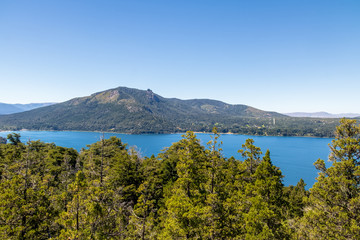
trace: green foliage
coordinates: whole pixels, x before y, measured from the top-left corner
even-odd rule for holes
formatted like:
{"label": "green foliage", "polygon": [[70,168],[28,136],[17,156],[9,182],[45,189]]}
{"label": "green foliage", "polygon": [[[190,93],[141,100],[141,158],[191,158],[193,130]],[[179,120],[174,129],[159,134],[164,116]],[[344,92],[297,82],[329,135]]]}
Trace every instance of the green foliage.
{"label": "green foliage", "polygon": [[[161,234],[162,238],[200,238],[202,234],[201,231],[201,225],[202,221],[201,216],[204,207],[205,195],[206,167],[206,153],[204,147],[200,145],[199,141],[192,132],[187,132],[183,139],[168,150],[170,153],[166,154],[167,155],[175,154],[177,156],[176,165],[177,179],[168,190],[167,196],[165,196],[165,205],[163,211],[163,219],[162,224],[163,230]],[[177,152],[172,152],[174,150]]]}
{"label": "green foliage", "polygon": [[290,186],[285,188],[284,192],[284,196],[286,197],[288,204],[288,208],[286,208],[287,219],[291,219],[292,222],[296,221],[297,219],[303,216],[303,212],[306,205],[305,204],[305,198],[308,197],[308,193],[305,189],[306,184],[305,183],[301,178],[300,180],[296,186]]}
{"label": "green foliage", "polygon": [[342,120],[336,132],[336,137],[330,146],[331,152],[329,159],[333,165],[327,169],[324,161],[319,159],[315,164],[319,172],[318,180],[310,191],[305,190],[305,182],[301,179],[297,185],[285,187],[282,182],[283,177],[280,169],[273,165],[269,150],[263,155],[252,139],[247,139],[239,151],[244,159],[239,160],[232,157],[227,159],[223,157],[218,129],[214,128],[211,140],[205,148],[193,132],[187,132],[180,141],[173,144],[157,156],[141,158],[134,149],[130,149],[118,138],[101,139],[79,153],[75,150],[37,141],[30,141],[25,144],[17,140],[21,136],[11,134],[9,144],[0,144],[0,239],[190,239],[358,239],[360,235],[360,196],[359,192],[360,176],[360,127],[352,120]]}
{"label": "green foliage", "polygon": [[360,235],[360,207],[359,209],[360,197],[359,191],[360,181],[360,127],[356,125],[356,121],[343,119],[340,126],[336,130],[336,137],[332,142],[330,146],[331,152],[329,159],[332,163],[332,167],[326,168],[323,160],[318,160],[315,165],[320,171],[317,181],[310,191],[310,194],[306,201],[307,206],[302,220],[298,228],[298,232],[299,236],[313,239],[359,239]]}
{"label": "green foliage", "polygon": [[238,150],[238,151],[245,159],[245,161],[244,161],[247,166],[247,167],[250,172],[250,174],[253,174],[255,169],[259,165],[260,161],[260,156],[262,153],[259,147],[256,147],[254,144],[253,146],[254,140],[252,139],[247,139],[245,143],[242,146],[243,149]]}
{"label": "green foliage", "polygon": [[16,133],[11,133],[13,134],[8,134],[7,139],[8,139],[10,144],[14,145],[18,145],[21,141],[20,140],[20,134]]}

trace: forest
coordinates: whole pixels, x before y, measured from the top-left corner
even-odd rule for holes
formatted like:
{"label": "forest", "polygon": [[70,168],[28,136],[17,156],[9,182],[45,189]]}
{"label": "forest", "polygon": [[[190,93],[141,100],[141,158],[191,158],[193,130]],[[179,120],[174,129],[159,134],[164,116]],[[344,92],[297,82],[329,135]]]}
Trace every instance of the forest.
{"label": "forest", "polygon": [[282,171],[272,163],[270,151],[258,148],[252,139],[247,139],[239,150],[243,159],[223,158],[221,137],[216,128],[213,129],[212,139],[204,147],[193,132],[187,132],[182,139],[164,150],[156,156],[142,157],[119,138],[113,137],[101,140],[79,151],[39,141],[21,142],[19,133],[8,134],[7,141],[2,140],[0,146],[0,239],[360,239],[360,127],[355,120],[342,119],[335,130],[335,137],[329,147],[331,151],[328,160],[332,163],[330,167],[325,167],[325,160],[319,159],[314,164],[319,173],[315,183],[309,191],[305,189],[306,184],[301,178],[296,186],[284,186]]}

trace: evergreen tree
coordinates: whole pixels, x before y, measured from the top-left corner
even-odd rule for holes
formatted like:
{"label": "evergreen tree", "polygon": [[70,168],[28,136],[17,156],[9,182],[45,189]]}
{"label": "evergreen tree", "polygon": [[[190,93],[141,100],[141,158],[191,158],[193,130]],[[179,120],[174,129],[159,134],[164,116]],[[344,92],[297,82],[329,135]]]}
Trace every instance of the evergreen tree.
{"label": "evergreen tree", "polygon": [[232,157],[225,162],[224,171],[225,180],[224,181],[225,184],[224,189],[226,194],[223,201],[224,212],[224,216],[222,234],[225,239],[233,239],[240,238],[240,236],[243,236],[244,230],[244,220],[243,215],[244,207],[243,200],[245,199],[244,194],[245,188],[245,183],[243,175],[246,168],[244,164],[240,161]]}
{"label": "evergreen tree", "polygon": [[206,186],[206,193],[205,207],[203,217],[204,225],[203,230],[204,234],[204,238],[209,239],[217,239],[224,238],[224,231],[223,233],[225,219],[225,215],[223,203],[226,198],[227,197],[225,187],[226,186],[224,169],[225,165],[225,160],[221,153],[222,149],[221,148],[222,143],[219,139],[220,135],[217,131],[216,126],[213,130],[212,140],[208,142],[209,150],[208,148],[207,152]]}
{"label": "evergreen tree", "polygon": [[360,193],[359,189],[360,179],[360,126],[356,124],[356,120],[351,120],[341,119],[341,125],[336,128],[336,136],[330,146],[331,152],[329,159],[332,163],[332,167],[326,168],[324,161],[319,159],[315,164],[316,168],[320,171],[317,181],[310,190],[310,195],[307,201],[307,207],[303,218],[298,227],[298,236],[310,239],[360,239]]}
{"label": "evergreen tree", "polygon": [[247,166],[247,168],[249,171],[251,175],[255,172],[256,168],[259,164],[261,160],[260,157],[262,153],[260,148],[255,146],[254,144],[254,140],[252,139],[248,139],[244,142],[246,143],[242,145],[242,148],[244,148],[237,151],[245,158],[244,162]]}
{"label": "evergreen tree", "polygon": [[248,230],[246,225],[249,220],[248,214],[251,206],[255,204],[250,202],[249,199],[254,196],[253,190],[255,178],[254,175],[257,167],[260,163],[261,149],[255,146],[253,139],[247,139],[245,143],[239,151],[244,159],[243,163],[231,157],[227,162],[226,166],[226,177],[227,197],[224,201],[224,209],[226,216],[224,226],[224,233],[227,238],[243,239],[253,235],[246,236]]}
{"label": "evergreen tree", "polygon": [[44,161],[47,150],[53,146],[50,144],[45,144],[38,141],[34,142],[29,142],[25,145],[15,140],[16,144],[10,143],[5,148],[5,162],[8,164],[2,173],[2,178],[0,184],[0,200],[1,204],[0,211],[0,235],[4,239],[46,239],[52,236],[54,229],[53,225],[56,215],[50,200],[51,196],[51,191],[48,185],[48,177],[45,173]]}
{"label": "evergreen tree", "polygon": [[88,188],[87,189],[88,208],[86,210],[89,217],[89,225],[91,237],[97,239],[101,239],[126,238],[126,228],[128,224],[130,214],[129,207],[131,210],[137,199],[137,195],[136,190],[139,185],[138,174],[138,170],[140,162],[139,158],[135,152],[129,154],[125,144],[118,138],[114,137],[107,139],[102,138],[100,141],[90,145],[88,150],[84,150],[81,154],[84,164],[84,172],[87,179]]}
{"label": "evergreen tree", "polygon": [[7,135],[7,139],[8,139],[10,144],[13,145],[17,145],[21,143],[20,139],[21,135],[17,133],[11,133],[13,134],[9,134]]}
{"label": "evergreen tree", "polygon": [[163,184],[160,173],[161,169],[160,168],[159,160],[153,156],[145,159],[142,163],[141,170],[143,180],[140,186],[138,187],[137,192],[139,195],[137,202],[134,207],[134,208],[130,217],[128,229],[128,239],[157,239],[158,229],[157,229],[159,218],[158,212],[162,198],[163,190]]}
{"label": "evergreen tree", "polygon": [[188,132],[184,135],[182,140],[175,144],[174,148],[170,148],[169,150],[177,149],[176,155],[178,156],[176,168],[178,177],[165,197],[165,205],[162,211],[162,227],[161,238],[166,239],[171,239],[188,238],[199,239],[203,238],[203,231],[202,227],[204,226],[202,217],[205,205],[205,199],[206,167],[207,167],[205,150],[196,137],[192,132]]}
{"label": "evergreen tree", "polygon": [[309,193],[305,188],[306,185],[303,179],[300,179],[296,186],[292,186],[292,185],[289,186],[284,188],[284,195],[286,199],[286,201],[288,205],[285,211],[288,219],[292,219],[296,221],[298,217],[299,218],[303,216],[305,206],[305,200]]}
{"label": "evergreen tree", "polygon": [[245,191],[246,191],[246,195],[250,204],[248,212],[244,214],[246,228],[246,239],[288,239],[287,230],[284,226],[285,222],[285,215],[283,211],[283,207],[285,203],[283,193],[282,175],[280,170],[272,164],[269,149],[259,164],[253,176],[255,179],[254,183],[249,183]]}
{"label": "evergreen tree", "polygon": [[72,200],[68,202],[67,206],[67,210],[62,212],[58,221],[63,227],[59,236],[59,239],[89,239],[92,237],[91,226],[91,217],[89,213],[92,202],[90,201],[87,180],[84,173],[81,170],[77,172],[75,180],[72,184],[69,185],[69,191],[72,196]]}

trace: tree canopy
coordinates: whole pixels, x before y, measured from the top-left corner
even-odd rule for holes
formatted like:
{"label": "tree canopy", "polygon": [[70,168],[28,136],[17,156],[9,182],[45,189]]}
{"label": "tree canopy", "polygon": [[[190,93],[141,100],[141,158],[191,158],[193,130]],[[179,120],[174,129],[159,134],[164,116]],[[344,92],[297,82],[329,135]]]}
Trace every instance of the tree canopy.
{"label": "tree canopy", "polygon": [[187,132],[182,139],[164,150],[157,156],[142,158],[118,138],[102,139],[79,152],[73,149],[36,141],[21,142],[19,134],[9,134],[7,144],[0,144],[0,239],[7,239],[273,239],[360,239],[360,190],[360,128],[355,121],[343,119],[335,131],[336,138],[331,142],[329,159],[333,165],[327,168],[323,159],[316,161],[315,166],[319,171],[318,180],[308,192],[304,182],[301,178],[296,186],[284,186],[282,171],[272,163],[270,151],[263,153],[253,140],[249,139],[243,144],[239,143],[241,159],[233,157],[225,158],[222,153],[221,137],[215,127],[211,141],[204,147],[193,132]]}

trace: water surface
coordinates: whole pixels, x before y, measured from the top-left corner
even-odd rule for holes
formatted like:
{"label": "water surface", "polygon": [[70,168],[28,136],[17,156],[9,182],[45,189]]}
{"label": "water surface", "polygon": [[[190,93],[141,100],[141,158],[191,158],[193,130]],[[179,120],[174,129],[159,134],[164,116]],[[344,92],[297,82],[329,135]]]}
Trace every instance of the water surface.
{"label": "water surface", "polygon": [[[312,164],[319,158],[326,160],[329,154],[329,149],[328,145],[332,139],[328,138],[289,137],[257,136],[222,134],[220,139],[223,143],[223,155],[228,158],[232,156],[238,159],[242,159],[241,155],[237,152],[246,139],[250,138],[254,139],[256,146],[261,147],[263,154],[269,149],[273,164],[280,168],[284,176],[284,185],[296,185],[300,178],[303,178],[308,188],[312,186],[318,173]],[[88,145],[100,140],[102,133],[96,132],[57,131],[20,131],[22,143],[31,140],[39,140],[50,143],[54,143],[59,146],[74,148],[79,151]],[[171,146],[171,144],[180,140],[182,134],[147,134],[133,135],[113,133],[104,133],[106,139],[112,136],[118,137],[130,147],[136,147],[142,156],[151,156],[153,153],[155,156],[165,148]],[[204,146],[210,139],[211,134],[199,133],[197,136]],[[11,132],[0,132],[0,137],[5,137]]]}

